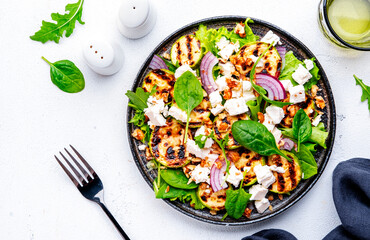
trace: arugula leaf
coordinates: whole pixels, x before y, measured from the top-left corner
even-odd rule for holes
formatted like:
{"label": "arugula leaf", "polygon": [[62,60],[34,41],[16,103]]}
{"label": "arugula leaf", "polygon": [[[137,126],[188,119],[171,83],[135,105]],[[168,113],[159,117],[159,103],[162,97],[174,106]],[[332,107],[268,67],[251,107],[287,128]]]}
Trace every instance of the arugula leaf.
{"label": "arugula leaf", "polygon": [[173,65],[171,61],[169,61],[161,56],[157,55],[159,57],[164,61],[169,70],[170,71],[174,73],[176,71],[177,67],[174,65]]}
{"label": "arugula leaf", "polygon": [[174,98],[176,102],[180,109],[186,111],[187,115],[187,121],[186,126],[184,143],[186,143],[189,124],[190,116],[191,111],[202,102],[203,98],[203,89],[201,84],[191,71],[187,71],[181,75],[176,81],[174,88]]}
{"label": "arugula leaf", "polygon": [[196,183],[192,182],[189,184],[188,183],[189,180],[185,175],[182,170],[183,169],[166,169],[161,171],[161,177],[170,185],[177,188],[184,189],[193,189],[198,187],[198,185]]}
{"label": "arugula leaf", "polygon": [[296,156],[297,156],[300,161],[300,166],[303,173],[303,179],[307,179],[317,174],[317,168],[318,170],[317,164],[311,152],[304,144],[300,144],[300,151],[296,152],[297,151],[292,150]]}
{"label": "arugula leaf", "polygon": [[195,209],[204,209],[205,207],[198,197],[195,189],[188,191],[187,195],[184,196],[187,198],[181,201],[190,201],[190,206],[191,206]]}
{"label": "arugula leaf", "polygon": [[251,100],[246,103],[250,109],[251,115],[252,120],[257,121],[258,121],[258,112],[261,112],[260,106],[262,99],[261,95],[259,96],[258,96],[256,100]]}
{"label": "arugula leaf", "polygon": [[83,90],[85,86],[85,82],[84,77],[82,73],[74,63],[68,60],[61,60],[53,63],[49,62],[46,58],[42,57],[42,59],[48,63],[50,67],[50,76],[53,83],[60,89],[65,92],[71,93],[75,93],[79,92]]}
{"label": "arugula leaf", "polygon": [[66,5],[65,12],[69,12],[63,15],[56,13],[52,13],[51,18],[57,23],[42,21],[42,25],[40,30],[36,32],[33,36],[29,36],[32,40],[37,41],[44,43],[48,41],[53,41],[59,43],[60,39],[65,32],[65,37],[69,37],[73,32],[77,20],[81,25],[85,24],[81,19],[84,0],[80,0],[76,3]]}
{"label": "arugula leaf", "polygon": [[[221,149],[225,160],[227,165],[226,168],[226,173],[225,182],[229,174],[230,162],[227,157],[226,154],[225,148],[228,143],[229,139],[229,135],[227,134],[223,139],[219,140],[217,138],[214,134],[213,130],[211,134],[209,137],[210,137],[218,144]],[[223,185],[223,184],[224,183],[220,184]]]}
{"label": "arugula leaf", "polygon": [[233,123],[232,128],[232,133],[236,141],[240,144],[248,149],[256,152],[262,155],[269,156],[273,154],[278,154],[283,157],[290,161],[292,160],[288,157],[281,151],[277,147],[276,142],[274,137],[263,124],[250,120],[240,120]]}
{"label": "arugula leaf", "polygon": [[200,148],[204,148],[206,142],[208,138],[208,136],[201,134],[195,137],[194,138],[195,142],[199,147]]}
{"label": "arugula leaf", "polygon": [[364,84],[363,82],[364,81],[360,79],[355,75],[353,75],[355,79],[356,83],[356,85],[359,85],[362,89],[362,91],[361,102],[365,102],[363,101],[368,100],[368,108],[370,112],[370,87]]}
{"label": "arugula leaf", "polygon": [[[320,127],[324,125],[319,124],[317,127],[312,127],[312,133],[310,137],[309,137],[307,141],[319,144],[322,147],[326,149],[326,140],[328,136],[328,132],[324,129],[321,128],[323,127]],[[291,128],[282,128],[281,130],[283,135],[289,138],[294,138],[293,131],[293,129]]]}
{"label": "arugula leaf", "polygon": [[[242,187],[242,182],[241,182],[238,190],[232,190],[231,188],[226,191],[226,195],[225,208],[227,212],[227,214],[236,219],[239,219],[243,214],[246,208],[250,198],[253,194],[246,193],[244,189]],[[247,172],[245,171],[243,174],[243,180]]]}
{"label": "arugula leaf", "polygon": [[293,121],[293,135],[296,140],[297,138],[298,144],[298,153],[300,149],[300,144],[308,140],[312,133],[312,129],[311,122],[309,118],[303,109],[300,109],[295,115]]}
{"label": "arugula leaf", "polygon": [[147,92],[146,92],[140,87],[138,87],[135,93],[129,90],[127,91],[125,95],[130,99],[131,103],[130,107],[134,108],[135,109],[143,111],[144,109],[148,107],[147,103],[147,99],[148,99],[151,93]]}

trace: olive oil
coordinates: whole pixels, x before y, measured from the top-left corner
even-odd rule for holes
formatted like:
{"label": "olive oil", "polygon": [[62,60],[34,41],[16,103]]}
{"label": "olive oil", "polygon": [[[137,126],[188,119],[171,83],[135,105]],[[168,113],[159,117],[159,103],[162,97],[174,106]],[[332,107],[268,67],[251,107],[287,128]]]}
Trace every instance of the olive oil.
{"label": "olive oil", "polygon": [[333,0],[328,7],[328,17],[330,24],[337,35],[345,41],[351,44],[365,44],[370,42],[370,0]]}

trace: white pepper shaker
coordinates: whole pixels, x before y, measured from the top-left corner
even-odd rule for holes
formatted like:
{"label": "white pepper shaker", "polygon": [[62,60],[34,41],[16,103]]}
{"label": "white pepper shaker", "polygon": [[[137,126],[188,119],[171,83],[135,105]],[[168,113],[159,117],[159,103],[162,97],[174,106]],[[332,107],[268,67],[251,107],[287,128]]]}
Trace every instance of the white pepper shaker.
{"label": "white pepper shaker", "polygon": [[88,40],[83,43],[82,50],[83,56],[88,66],[94,71],[99,74],[106,75],[111,75],[117,72],[122,68],[123,62],[123,53],[121,47],[117,43],[104,40]]}
{"label": "white pepper shaker", "polygon": [[122,35],[128,38],[133,39],[137,39],[143,37],[149,33],[153,28],[155,24],[156,20],[156,12],[152,4],[147,0],[124,0],[119,10],[118,21],[117,20],[118,27]]}

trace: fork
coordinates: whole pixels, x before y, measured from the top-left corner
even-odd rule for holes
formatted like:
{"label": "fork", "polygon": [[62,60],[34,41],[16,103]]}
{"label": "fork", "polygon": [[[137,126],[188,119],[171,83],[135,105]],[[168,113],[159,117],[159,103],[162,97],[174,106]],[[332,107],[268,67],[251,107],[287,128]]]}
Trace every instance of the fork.
{"label": "fork", "polygon": [[73,175],[57,157],[58,156],[54,155],[56,159],[65,172],[80,192],[85,198],[98,204],[103,210],[107,215],[121,235],[123,239],[130,240],[130,239],[113,216],[104,204],[103,184],[102,182],[96,173],[88,163],[72,145],[70,146],[74,152],[78,157],[84,166],[83,168],[81,165],[71,153],[65,148],[64,149],[69,156],[80,170],[81,174],[60,151],[60,154],[73,172],[75,174],[76,178]]}

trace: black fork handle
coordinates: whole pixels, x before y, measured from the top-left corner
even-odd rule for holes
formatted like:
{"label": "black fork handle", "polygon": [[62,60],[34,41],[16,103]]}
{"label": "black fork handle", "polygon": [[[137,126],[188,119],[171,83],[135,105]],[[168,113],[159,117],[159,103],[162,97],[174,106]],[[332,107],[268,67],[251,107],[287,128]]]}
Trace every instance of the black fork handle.
{"label": "black fork handle", "polygon": [[105,205],[105,204],[101,202],[97,202],[99,205],[107,215],[114,225],[123,238],[123,239],[127,240],[131,240],[130,239],[121,227],[114,217]]}

